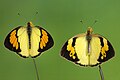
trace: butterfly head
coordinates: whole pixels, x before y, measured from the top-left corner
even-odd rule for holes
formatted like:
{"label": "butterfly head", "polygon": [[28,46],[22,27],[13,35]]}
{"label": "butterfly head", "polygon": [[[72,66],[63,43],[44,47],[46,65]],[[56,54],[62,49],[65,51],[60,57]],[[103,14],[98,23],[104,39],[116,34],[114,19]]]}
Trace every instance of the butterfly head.
{"label": "butterfly head", "polygon": [[87,31],[87,35],[91,35],[93,31],[94,30],[90,27],[88,27]]}
{"label": "butterfly head", "polygon": [[28,26],[33,27],[34,25],[33,26],[32,22],[28,22],[27,25]]}

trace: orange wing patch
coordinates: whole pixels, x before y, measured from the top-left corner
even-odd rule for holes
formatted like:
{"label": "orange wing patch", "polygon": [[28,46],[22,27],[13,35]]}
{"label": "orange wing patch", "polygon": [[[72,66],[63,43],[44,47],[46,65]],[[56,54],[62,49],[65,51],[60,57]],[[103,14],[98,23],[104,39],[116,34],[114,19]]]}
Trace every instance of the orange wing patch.
{"label": "orange wing patch", "polygon": [[48,43],[48,37],[46,31],[45,32],[42,28],[42,37],[40,43],[40,47],[42,50],[44,46],[45,48],[47,41]]}
{"label": "orange wing patch", "polygon": [[14,30],[10,35],[10,42],[13,46],[14,47],[17,49],[18,49],[18,44],[16,36],[16,30]]}
{"label": "orange wing patch", "polygon": [[68,52],[69,50],[70,52],[69,56],[73,58],[73,59],[77,58],[74,56],[75,52],[74,47],[71,46],[73,45],[68,44],[67,48]]}
{"label": "orange wing patch", "polygon": [[104,45],[101,50],[102,55],[101,58],[102,59],[104,59],[106,56],[106,51],[110,50],[109,49],[108,45],[107,44],[107,40],[103,39],[104,43]]}

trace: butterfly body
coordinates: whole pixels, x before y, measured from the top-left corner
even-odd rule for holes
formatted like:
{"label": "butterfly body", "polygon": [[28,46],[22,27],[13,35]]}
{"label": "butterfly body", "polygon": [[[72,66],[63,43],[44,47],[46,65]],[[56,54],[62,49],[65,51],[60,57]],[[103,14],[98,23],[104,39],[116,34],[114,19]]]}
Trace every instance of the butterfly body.
{"label": "butterfly body", "polygon": [[30,40],[31,37],[32,28],[31,30],[31,24],[32,23],[28,22],[27,31],[29,43],[29,49],[31,49],[31,38]]}
{"label": "butterfly body", "polygon": [[97,34],[92,34],[92,32],[93,32],[91,27],[89,27],[86,33],[80,34],[75,36],[71,38],[67,41],[66,42],[63,46],[61,50],[61,56],[62,56],[68,60],[72,61],[73,62],[82,66],[95,66],[102,63],[103,62],[107,61],[108,60],[113,57],[115,53],[113,48],[110,42],[105,38],[104,37]]}
{"label": "butterfly body", "polygon": [[30,56],[30,57],[34,58],[38,56],[44,51],[52,47],[54,43],[52,38],[51,36],[46,30],[39,26],[35,26],[31,23],[33,22],[28,22],[26,27],[22,26],[20,26],[14,29],[10,32],[6,38],[4,43],[5,47],[12,51],[16,52],[17,53],[21,56],[25,58]]}

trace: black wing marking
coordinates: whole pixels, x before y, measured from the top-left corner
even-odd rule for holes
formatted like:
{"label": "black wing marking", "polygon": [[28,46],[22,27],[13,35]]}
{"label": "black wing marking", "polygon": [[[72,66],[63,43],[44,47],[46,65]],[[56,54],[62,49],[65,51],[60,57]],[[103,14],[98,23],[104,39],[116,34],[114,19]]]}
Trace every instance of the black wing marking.
{"label": "black wing marking", "polygon": [[[98,61],[101,62],[101,63],[106,61],[113,57],[115,54],[114,48],[112,46],[110,42],[106,39],[102,37],[99,37],[101,44],[102,48],[101,46],[101,51],[99,56]],[[107,46],[108,46],[108,49],[104,48]],[[103,41],[107,40],[107,42],[106,43]]]}
{"label": "black wing marking", "polygon": [[[61,50],[61,56],[62,56],[68,60],[69,60],[76,63],[77,65],[77,61],[79,61],[78,57],[77,56],[76,51],[74,49],[75,44],[76,40],[77,37],[74,37],[73,40],[72,44],[69,44],[68,41],[64,44]],[[70,50],[67,49],[67,46],[70,45]]]}
{"label": "black wing marking", "polygon": [[[54,44],[53,38],[52,37],[46,30],[39,26],[34,26],[36,27],[40,30],[41,34],[40,39],[38,52],[40,52],[40,53],[45,51],[51,48]],[[39,53],[39,55],[40,55],[40,54]],[[37,56],[38,56],[38,55],[37,54]],[[35,57],[36,57],[36,56],[35,55]]]}
{"label": "black wing marking", "polygon": [[20,27],[23,27],[21,26],[18,27],[14,29],[9,33],[5,39],[4,43],[5,47],[12,51],[16,52],[20,52],[21,51],[19,46],[21,45],[19,44],[18,39],[17,32]]}

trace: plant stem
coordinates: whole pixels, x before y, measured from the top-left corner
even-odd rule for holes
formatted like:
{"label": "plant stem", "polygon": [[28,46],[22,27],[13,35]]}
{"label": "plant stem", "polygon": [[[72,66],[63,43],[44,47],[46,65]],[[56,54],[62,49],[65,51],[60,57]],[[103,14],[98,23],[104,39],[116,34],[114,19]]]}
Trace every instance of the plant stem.
{"label": "plant stem", "polygon": [[39,77],[37,68],[36,63],[34,58],[33,57],[33,62],[35,67],[37,78],[37,80],[39,80]]}
{"label": "plant stem", "polygon": [[101,80],[104,80],[104,77],[102,69],[100,65],[99,66],[99,70],[101,78]]}

